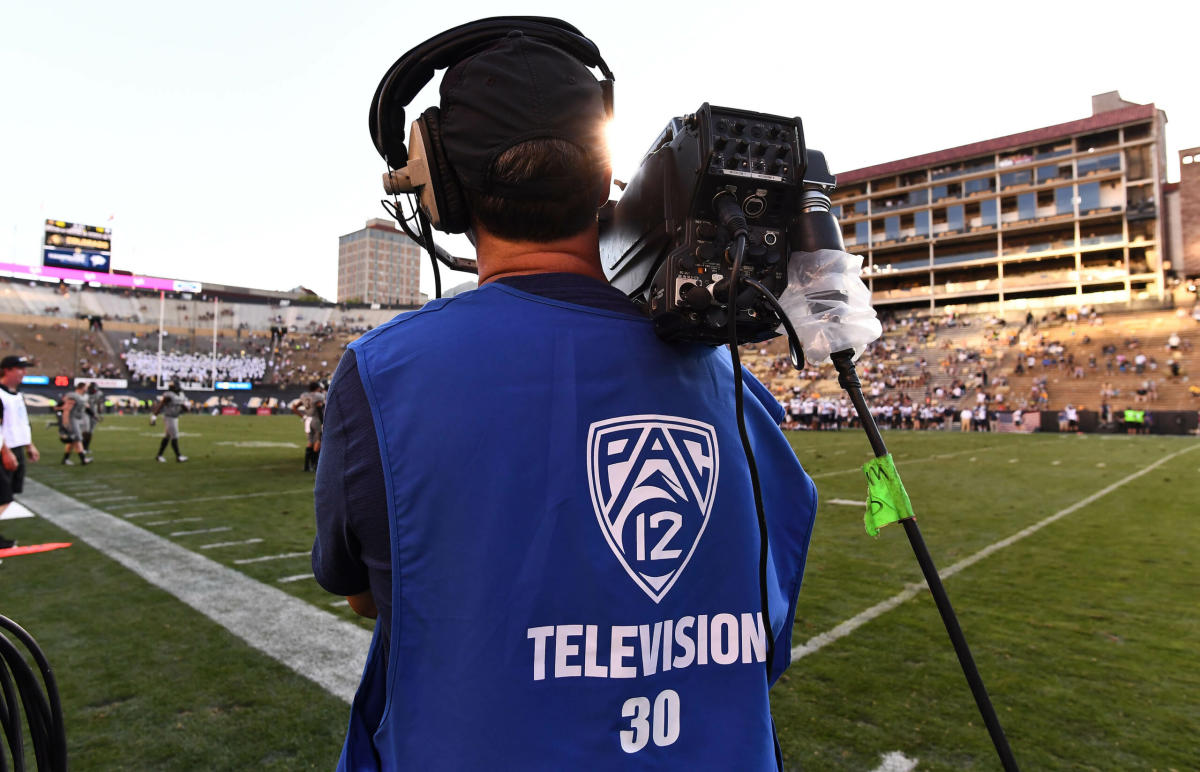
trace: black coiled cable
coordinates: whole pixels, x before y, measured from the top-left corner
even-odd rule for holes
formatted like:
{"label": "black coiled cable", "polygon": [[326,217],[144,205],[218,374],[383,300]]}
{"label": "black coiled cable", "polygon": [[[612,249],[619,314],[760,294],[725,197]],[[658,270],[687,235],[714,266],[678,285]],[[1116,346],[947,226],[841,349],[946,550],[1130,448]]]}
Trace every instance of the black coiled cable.
{"label": "black coiled cable", "polygon": [[[0,628],[7,632],[29,651],[37,667],[37,671],[29,664],[16,644],[4,635],[0,635],[0,725],[15,772],[23,772],[26,768],[22,708],[29,733],[29,742],[34,752],[37,769],[58,772],[67,771],[67,750],[64,721],[55,679],[48,661],[33,637],[13,621],[0,614]],[[5,755],[0,747],[0,772],[9,770]]]}

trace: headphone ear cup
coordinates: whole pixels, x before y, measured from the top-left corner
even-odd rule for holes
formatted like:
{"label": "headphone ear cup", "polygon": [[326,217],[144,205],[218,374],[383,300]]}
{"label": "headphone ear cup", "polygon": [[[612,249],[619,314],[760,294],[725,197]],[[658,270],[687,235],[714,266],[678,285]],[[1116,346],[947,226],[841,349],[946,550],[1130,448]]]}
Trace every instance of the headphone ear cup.
{"label": "headphone ear cup", "polygon": [[440,217],[439,229],[448,233],[464,233],[469,229],[470,222],[468,207],[457,177],[446,157],[440,134],[439,109],[431,106],[419,118],[423,131],[430,181]]}

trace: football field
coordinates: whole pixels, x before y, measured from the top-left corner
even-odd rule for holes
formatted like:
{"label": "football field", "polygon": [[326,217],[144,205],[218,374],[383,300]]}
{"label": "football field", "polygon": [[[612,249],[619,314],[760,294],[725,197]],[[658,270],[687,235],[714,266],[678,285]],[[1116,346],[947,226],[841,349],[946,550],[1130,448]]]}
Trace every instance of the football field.
{"label": "football field", "polygon": [[[35,440],[43,452],[22,500],[37,517],[0,521],[0,532],[24,545],[72,541],[70,548],[4,559],[0,567],[0,611],[34,634],[55,668],[64,707],[72,766],[78,769],[329,769],[336,760],[370,627],[311,579],[312,475],[302,472],[304,438],[297,418],[182,416],[184,464],[154,462],[161,430],[142,417],[108,417],[95,433],[93,466],[61,466],[58,437],[35,415]],[[889,432],[885,435],[992,699],[1022,769],[1196,770],[1200,707],[1200,557],[1200,442],[1197,438]],[[789,770],[998,770],[997,760],[902,528],[891,525],[873,539],[863,531],[864,478],[859,468],[871,453],[862,432],[790,434],[798,455],[817,483],[821,501],[793,636],[793,664],[772,693],[775,719]]]}

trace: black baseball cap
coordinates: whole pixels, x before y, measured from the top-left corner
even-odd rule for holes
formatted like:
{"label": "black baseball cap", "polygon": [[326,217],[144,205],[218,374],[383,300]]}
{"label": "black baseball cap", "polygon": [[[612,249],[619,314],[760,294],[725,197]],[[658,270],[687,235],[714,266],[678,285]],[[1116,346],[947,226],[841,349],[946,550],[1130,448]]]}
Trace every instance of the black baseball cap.
{"label": "black baseball cap", "polygon": [[9,355],[0,360],[0,370],[5,370],[15,368],[26,368],[33,364],[33,360],[27,358],[23,356],[13,355]]}
{"label": "black baseball cap", "polygon": [[441,100],[439,122],[446,156],[463,187],[477,192],[511,198],[549,198],[592,182],[575,178],[551,177],[514,187],[492,179],[493,164],[502,153],[517,144],[533,139],[556,138],[575,144],[591,157],[597,174],[609,174],[604,129],[607,118],[603,88],[586,66],[567,52],[514,30],[501,40],[458,63],[447,71],[440,86]]}

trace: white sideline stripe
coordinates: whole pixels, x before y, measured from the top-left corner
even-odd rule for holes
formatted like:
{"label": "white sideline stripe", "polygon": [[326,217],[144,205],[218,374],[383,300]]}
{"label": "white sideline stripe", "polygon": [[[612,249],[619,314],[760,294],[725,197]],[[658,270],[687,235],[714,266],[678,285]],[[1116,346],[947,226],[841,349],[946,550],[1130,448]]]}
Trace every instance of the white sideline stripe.
{"label": "white sideline stripe", "polygon": [[186,603],[247,643],[348,703],[352,700],[364,665],[372,632],[271,586],[255,580],[122,519],[96,509],[31,479],[26,482],[25,502],[41,516],[107,555],[134,573]]}
{"label": "white sideline stripe", "polygon": [[282,559],[311,556],[311,552],[293,552],[273,555],[234,560],[233,564],[247,564],[273,560]]}
{"label": "white sideline stripe", "polygon": [[213,528],[194,530],[178,531],[170,533],[170,536],[183,536],[210,533],[223,532],[232,530],[232,526],[222,526]]}
{"label": "white sideline stripe", "polygon": [[310,572],[308,573],[288,576],[278,579],[277,582],[282,583],[287,583],[299,581],[306,579],[312,579],[316,577]]}
{"label": "white sideline stripe", "polygon": [[[43,470],[38,476],[52,481],[56,487],[60,486],[87,484],[91,482],[70,479],[52,472],[48,473]],[[145,476],[144,471],[134,473],[117,473],[104,475],[105,480],[119,479],[133,477],[141,478]],[[244,474],[244,469],[237,468],[235,469],[223,469],[205,470],[206,477],[221,474]],[[254,467],[259,470],[278,469],[288,469],[296,467],[294,463],[276,464]],[[143,455],[125,457],[115,460],[144,459]],[[65,481],[60,483],[60,479]],[[110,459],[106,456],[106,460]]]}
{"label": "white sideline stripe", "polygon": [[126,513],[121,516],[127,519],[132,519],[145,516],[156,515],[171,511],[166,509],[154,510],[139,512]]}
{"label": "white sideline stripe", "polygon": [[828,499],[827,503],[836,505],[857,506],[866,506],[866,502],[864,501],[845,499],[838,498]]}
{"label": "white sideline stripe", "polygon": [[349,600],[344,600],[334,601],[328,605],[336,607],[345,606],[349,607]]}
{"label": "white sideline stripe", "polygon": [[214,543],[200,546],[199,549],[204,550],[260,543],[264,540],[261,538],[252,538],[247,540],[222,542]]}
{"label": "white sideline stripe", "polygon": [[105,503],[124,500],[138,499],[137,495],[124,495],[122,496],[108,496],[97,498],[92,498],[89,503]]}
{"label": "white sideline stripe", "polygon": [[[895,459],[897,465],[908,465],[950,458],[967,453],[983,452],[1001,447],[1000,445],[994,445],[980,448],[975,448],[949,453],[936,455],[914,459],[907,459],[899,458]],[[858,466],[853,468],[810,475],[811,479],[817,479],[862,471],[862,467]]]}
{"label": "white sideline stripe", "polygon": [[[312,486],[303,488],[242,494],[202,497],[176,500],[148,501],[138,502],[142,504],[148,504],[156,506],[171,504],[183,504],[195,502],[222,500],[232,500],[263,496],[276,496],[302,492],[312,492]],[[118,507],[127,506],[137,506],[137,504],[117,504]]]}
{"label": "white sideline stripe", "polygon": [[[1178,456],[1196,449],[1199,445],[1193,445],[1182,450],[1172,453],[1036,523],[982,549],[939,573],[942,580],[947,579],[994,553],[1023,539],[1050,524],[1097,500]],[[904,603],[926,588],[926,583],[907,584],[903,590],[890,598],[863,611],[853,617],[793,648],[790,655],[792,662],[814,653],[829,644],[848,635],[861,626]]]}
{"label": "white sideline stripe", "polygon": [[146,527],[186,522],[194,522],[203,520],[203,517],[190,517],[188,518],[183,518],[167,520],[163,520],[143,523]]}

